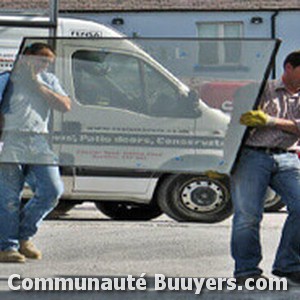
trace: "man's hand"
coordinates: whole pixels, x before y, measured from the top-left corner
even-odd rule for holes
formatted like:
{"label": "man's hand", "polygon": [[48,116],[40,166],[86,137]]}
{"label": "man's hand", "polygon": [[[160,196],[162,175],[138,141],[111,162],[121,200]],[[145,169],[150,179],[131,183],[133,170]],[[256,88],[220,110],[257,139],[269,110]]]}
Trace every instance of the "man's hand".
{"label": "man's hand", "polygon": [[241,115],[240,119],[240,123],[243,125],[251,127],[271,126],[274,126],[276,123],[276,118],[272,117],[265,113],[261,110],[251,110]]}

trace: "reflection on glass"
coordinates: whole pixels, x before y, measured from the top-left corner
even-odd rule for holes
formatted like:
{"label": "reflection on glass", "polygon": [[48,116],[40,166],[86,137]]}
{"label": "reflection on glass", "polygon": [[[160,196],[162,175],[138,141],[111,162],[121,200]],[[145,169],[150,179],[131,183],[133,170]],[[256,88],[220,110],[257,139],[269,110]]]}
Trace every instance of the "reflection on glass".
{"label": "reflection on glass", "polygon": [[[136,40],[120,39],[62,39],[55,39],[57,60],[53,71],[73,99],[72,110],[64,114],[53,109],[49,131],[43,134],[49,141],[52,151],[59,160],[52,160],[53,164],[119,169],[200,172],[211,170],[228,173],[233,164],[246,128],[238,124],[238,116],[253,106],[276,44],[275,40],[260,40],[230,39],[226,40],[196,39],[140,39]],[[214,53],[216,58],[209,68],[204,63],[207,53]],[[24,162],[29,158],[20,154],[16,160]],[[227,34],[235,34],[236,28],[227,27]],[[12,92],[21,91],[21,85],[17,83]],[[40,157],[35,163],[46,163]],[[17,76],[17,66],[11,76]],[[0,161],[10,161],[2,155]],[[25,45],[34,41],[26,40]],[[250,89],[243,88],[252,84]]]}

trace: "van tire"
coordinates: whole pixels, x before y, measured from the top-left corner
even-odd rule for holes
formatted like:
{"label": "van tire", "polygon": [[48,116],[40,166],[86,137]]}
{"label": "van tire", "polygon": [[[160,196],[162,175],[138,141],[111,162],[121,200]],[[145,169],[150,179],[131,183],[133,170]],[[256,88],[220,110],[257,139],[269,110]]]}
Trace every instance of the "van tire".
{"label": "van tire", "polygon": [[155,204],[143,204],[129,203],[114,201],[96,201],[95,206],[105,215],[109,217],[114,220],[118,220],[129,221],[133,220],[138,221],[145,221],[150,220],[157,217],[161,215],[162,213],[161,209]]}
{"label": "van tire", "polygon": [[157,201],[162,211],[172,218],[178,221],[194,222],[209,223],[213,223],[222,221],[229,217],[232,213],[232,206],[229,188],[229,179],[225,177],[221,179],[213,179],[203,175],[184,175],[180,174],[166,177],[159,185],[157,193]]}

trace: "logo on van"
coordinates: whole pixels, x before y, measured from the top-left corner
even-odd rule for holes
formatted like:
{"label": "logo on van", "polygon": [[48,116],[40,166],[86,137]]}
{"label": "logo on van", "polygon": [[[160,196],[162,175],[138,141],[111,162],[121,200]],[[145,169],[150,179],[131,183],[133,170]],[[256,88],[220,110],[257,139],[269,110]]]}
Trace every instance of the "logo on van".
{"label": "logo on van", "polygon": [[70,35],[71,37],[86,38],[90,37],[95,38],[102,37],[103,35],[104,34],[100,31],[92,31],[86,30],[82,29],[84,30],[72,30],[70,31]]}

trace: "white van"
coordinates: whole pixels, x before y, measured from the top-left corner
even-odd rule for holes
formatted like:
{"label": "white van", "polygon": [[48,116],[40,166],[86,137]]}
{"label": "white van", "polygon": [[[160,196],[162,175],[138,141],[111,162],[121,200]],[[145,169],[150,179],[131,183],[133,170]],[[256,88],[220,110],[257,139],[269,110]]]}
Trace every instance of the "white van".
{"label": "white van", "polygon": [[[222,161],[222,144],[229,120],[228,116],[219,110],[211,108],[197,98],[190,88],[132,41],[127,40],[119,33],[101,24],[75,19],[59,18],[56,31],[57,37],[72,37],[54,39],[57,55],[56,73],[74,101],[71,112],[64,115],[53,113],[53,133],[58,132],[53,139],[62,158],[61,171],[65,184],[65,192],[60,207],[66,209],[77,203],[84,201],[95,201],[97,208],[113,219],[146,220],[156,217],[163,212],[179,221],[216,222],[227,218],[231,213],[231,206],[228,177],[210,178],[204,175],[206,170],[215,169]],[[36,37],[48,36],[48,28],[1,27],[1,23],[16,17],[0,17],[0,61],[2,70],[11,68],[25,31],[27,36]],[[134,102],[135,97],[130,94],[140,88],[139,84],[133,85],[134,73],[137,69],[139,73],[138,80],[147,76],[155,78],[147,81],[139,93],[152,93],[144,97],[152,100],[144,106]],[[235,156],[243,131],[242,130],[232,139],[238,144],[231,146],[233,150],[228,154],[232,161]],[[121,84],[124,93],[112,88]],[[197,137],[197,147],[190,147],[190,142],[194,144]],[[32,43],[35,39],[27,39],[24,44]],[[210,137],[209,139],[199,139],[199,131],[201,136]],[[264,70],[268,63],[257,67]],[[109,81],[103,80],[109,71]],[[126,105],[118,100],[126,98]],[[96,40],[82,39],[87,37],[97,38]],[[273,43],[265,55],[272,51]],[[31,18],[41,23],[41,18]],[[147,49],[147,40],[142,47]],[[249,102],[249,108],[253,107],[253,102]],[[178,103],[185,104],[178,109]],[[103,148],[98,150],[99,143]],[[102,37],[100,45],[98,37]],[[196,112],[194,105],[197,101]],[[172,113],[172,106],[176,107]]]}

